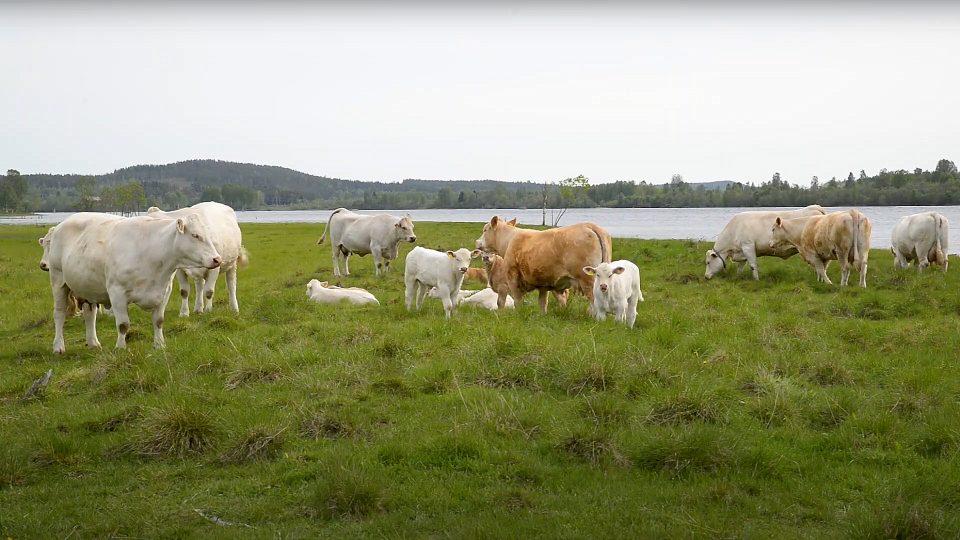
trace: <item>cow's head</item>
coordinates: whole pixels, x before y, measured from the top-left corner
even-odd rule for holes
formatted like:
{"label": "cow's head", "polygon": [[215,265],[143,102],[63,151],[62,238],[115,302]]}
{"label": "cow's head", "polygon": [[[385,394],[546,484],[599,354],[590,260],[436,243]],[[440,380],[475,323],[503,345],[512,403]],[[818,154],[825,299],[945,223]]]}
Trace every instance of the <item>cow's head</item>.
{"label": "cow's head", "polygon": [[481,236],[475,242],[477,248],[484,251],[496,252],[497,238],[503,234],[505,230],[515,228],[518,220],[515,218],[509,221],[502,220],[497,216],[493,216],[489,223],[484,224]]}
{"label": "cow's head", "polygon": [[54,231],[55,227],[51,227],[46,235],[38,239],[38,244],[43,248],[43,253],[39,264],[41,271],[49,271],[49,261],[48,261],[51,238],[51,233]]}
{"label": "cow's head", "polygon": [[316,279],[312,279],[307,283],[306,290],[306,295],[309,297],[313,296],[315,292],[327,287],[327,282],[321,282]]}
{"label": "cow's head", "polygon": [[705,260],[705,264],[706,268],[705,273],[705,278],[710,279],[715,275],[720,273],[726,268],[726,259],[718,252],[712,249],[706,251]]}
{"label": "cow's head", "polygon": [[176,223],[178,235],[181,242],[181,255],[189,261],[191,267],[204,267],[208,269],[213,269],[219,267],[222,261],[220,255],[213,244],[207,227],[198,214],[193,213],[184,218],[177,218]]}
{"label": "cow's head", "polygon": [[626,268],[622,266],[614,266],[609,263],[604,262],[595,267],[591,266],[583,266],[583,271],[588,275],[594,276],[594,288],[604,295],[608,293],[614,276],[622,274]]}
{"label": "cow's head", "polygon": [[414,233],[414,225],[409,215],[403,217],[394,224],[396,234],[398,239],[412,243],[416,241],[416,237]]}
{"label": "cow's head", "polygon": [[159,208],[155,206],[152,206],[147,209],[147,214],[150,215],[154,215],[162,213],[163,211]]}
{"label": "cow's head", "polygon": [[471,259],[478,257],[483,253],[478,249],[471,251],[466,248],[461,248],[455,251],[447,251],[446,253],[451,262],[456,270],[462,275],[466,273],[469,267]]}
{"label": "cow's head", "polygon": [[772,249],[788,246],[789,242],[782,218],[778,216],[775,220],[774,224],[771,230],[771,237],[768,245]]}

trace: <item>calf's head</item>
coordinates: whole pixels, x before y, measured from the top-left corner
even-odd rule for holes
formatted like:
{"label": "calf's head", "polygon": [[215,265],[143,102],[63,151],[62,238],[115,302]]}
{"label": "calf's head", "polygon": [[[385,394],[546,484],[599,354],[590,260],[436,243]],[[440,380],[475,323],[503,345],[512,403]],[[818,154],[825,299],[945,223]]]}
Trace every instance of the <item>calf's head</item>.
{"label": "calf's head", "polygon": [[455,251],[447,251],[446,253],[455,270],[457,271],[462,275],[466,273],[472,259],[480,256],[482,252],[478,249],[471,251],[466,248],[461,248]]}
{"label": "calf's head", "polygon": [[51,227],[46,235],[38,239],[39,244],[43,249],[43,253],[39,264],[41,271],[49,271],[49,264],[48,260],[49,254],[51,235],[55,227]]}
{"label": "calf's head", "polygon": [[595,289],[597,289],[603,294],[607,294],[611,286],[611,282],[614,278],[614,276],[622,274],[626,269],[622,266],[615,266],[605,262],[595,267],[589,266],[583,267],[583,271],[589,275],[594,276],[595,282]]}
{"label": "calf's head", "polygon": [[327,287],[327,282],[321,282],[316,279],[312,279],[307,283],[306,290],[306,295],[309,297],[313,296],[315,292]]}
{"label": "calf's head", "polygon": [[405,216],[394,224],[396,234],[398,239],[412,243],[416,241],[416,236],[414,232],[414,225],[409,216]]}
{"label": "calf's head", "polygon": [[476,248],[484,251],[495,252],[498,244],[498,238],[510,232],[507,230],[515,228],[517,221],[516,217],[509,221],[502,220],[497,216],[493,216],[490,221],[484,225],[481,236],[475,242]]}
{"label": "calf's head", "polygon": [[189,214],[186,218],[177,218],[176,223],[181,256],[190,263],[185,266],[196,267],[204,267],[208,269],[213,269],[219,267],[222,261],[220,255],[213,244],[206,224],[200,219],[199,214]]}
{"label": "calf's head", "polygon": [[771,233],[771,237],[769,243],[770,248],[786,247],[789,243],[782,218],[778,216],[775,221]]}

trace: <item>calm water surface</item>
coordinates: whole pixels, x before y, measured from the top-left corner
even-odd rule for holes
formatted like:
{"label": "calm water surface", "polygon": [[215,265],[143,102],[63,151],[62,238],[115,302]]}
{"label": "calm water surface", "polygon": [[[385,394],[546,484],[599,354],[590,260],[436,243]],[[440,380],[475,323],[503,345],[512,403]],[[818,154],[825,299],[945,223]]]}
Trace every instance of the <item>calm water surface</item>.
{"label": "calm water surface", "polygon": [[[680,208],[676,209],[656,208],[623,209],[619,208],[596,208],[592,209],[569,209],[559,223],[565,225],[583,221],[591,221],[604,227],[615,237],[654,239],[691,239],[712,242],[733,215],[745,210],[773,210],[790,208]],[[361,211],[367,214],[390,213],[396,215],[408,214],[416,221],[453,222],[486,222],[495,214],[507,219],[517,217],[520,224],[539,225],[542,221],[542,211],[538,209],[425,209],[405,211]],[[861,211],[870,218],[873,228],[871,243],[874,248],[889,248],[892,229],[899,217],[915,213],[935,210],[947,217],[956,227],[960,226],[960,206],[919,207],[915,206],[887,206],[883,207],[860,207]],[[325,224],[332,211],[237,211],[238,220],[243,223],[318,223],[318,232],[322,230],[321,222]],[[57,224],[72,213],[41,213],[13,218],[0,218],[0,224],[23,225]],[[954,242],[948,252],[957,254],[960,242]],[[848,207],[827,208],[828,211],[843,210]],[[548,210],[547,223],[553,222]]]}

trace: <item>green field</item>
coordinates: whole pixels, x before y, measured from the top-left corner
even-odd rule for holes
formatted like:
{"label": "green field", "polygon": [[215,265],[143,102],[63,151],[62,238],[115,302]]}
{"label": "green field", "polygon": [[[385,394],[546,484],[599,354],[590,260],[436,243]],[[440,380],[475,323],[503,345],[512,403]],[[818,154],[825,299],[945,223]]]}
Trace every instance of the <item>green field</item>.
{"label": "green field", "polygon": [[[873,250],[867,290],[816,283],[814,271],[800,260],[760,259],[761,281],[733,272],[706,282],[702,277],[705,243],[614,239],[614,257],[634,260],[642,270],[644,299],[634,329],[588,318],[582,296],[564,310],[540,315],[532,293],[523,309],[499,314],[462,307],[446,322],[440,302],[429,298],[421,314],[403,308],[402,258],[386,279],[375,278],[371,258],[353,258],[347,285],[365,287],[379,297],[382,307],[323,306],[310,303],[303,292],[309,278],[331,279],[330,247],[314,245],[322,225],[242,225],[252,262],[239,276],[240,316],[228,311],[221,280],[213,313],[177,318],[178,298],[168,304],[165,351],[153,350],[149,314],[133,307],[129,350],[116,352],[114,319],[101,317],[98,330],[104,351],[86,350],[81,317],[66,322],[67,355],[52,355],[53,323],[48,277],[39,268],[41,227],[0,226],[0,538],[188,537],[717,538],[956,538],[960,533],[960,293],[960,271],[894,272],[890,252]],[[481,225],[419,223],[418,244],[433,248],[472,247]],[[42,399],[19,401],[31,382],[52,367],[54,376]]]}

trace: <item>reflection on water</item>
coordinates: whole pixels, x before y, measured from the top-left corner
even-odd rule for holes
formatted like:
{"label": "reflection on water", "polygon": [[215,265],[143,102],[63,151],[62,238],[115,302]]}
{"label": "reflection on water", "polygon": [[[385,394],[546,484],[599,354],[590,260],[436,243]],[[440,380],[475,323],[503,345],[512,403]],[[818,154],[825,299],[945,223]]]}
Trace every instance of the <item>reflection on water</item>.
{"label": "reflection on water", "polygon": [[[732,215],[744,210],[776,210],[776,208],[647,208],[626,209],[613,208],[595,208],[591,209],[569,209],[559,224],[564,225],[584,221],[591,221],[604,227],[615,237],[659,239],[691,239],[712,242]],[[390,213],[396,215],[408,214],[416,221],[455,222],[485,222],[495,215],[510,219],[517,217],[520,224],[540,225],[544,219],[540,209],[423,209],[404,211],[361,211],[370,214]],[[860,207],[861,211],[870,218],[873,228],[871,243],[874,248],[890,247],[890,238],[893,226],[901,216],[935,209],[957,226],[960,222],[960,206],[919,207],[888,206],[884,207]],[[306,210],[302,211],[237,211],[238,219],[241,223],[325,223],[331,211]],[[0,224],[19,225],[57,224],[72,213],[37,213],[37,214],[0,219]],[[546,223],[552,223],[553,216],[548,209]],[[846,208],[827,208],[828,212]]]}

